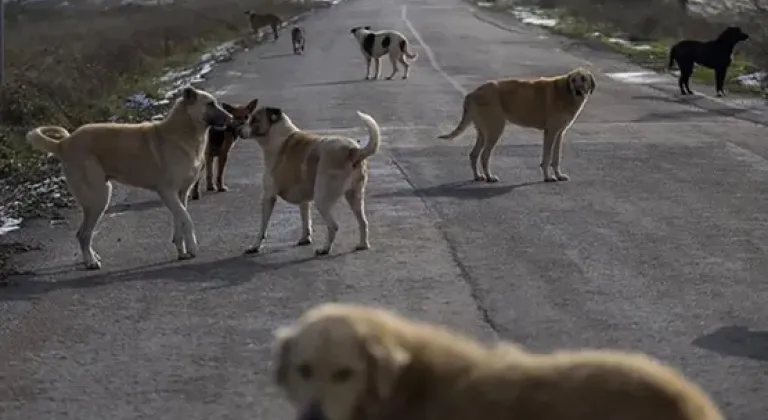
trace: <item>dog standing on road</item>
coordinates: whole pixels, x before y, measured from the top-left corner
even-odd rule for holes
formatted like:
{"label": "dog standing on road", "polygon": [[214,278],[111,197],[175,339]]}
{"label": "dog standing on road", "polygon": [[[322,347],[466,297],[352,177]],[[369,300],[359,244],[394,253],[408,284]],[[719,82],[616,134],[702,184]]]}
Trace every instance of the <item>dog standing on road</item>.
{"label": "dog standing on road", "polygon": [[670,47],[668,69],[672,70],[675,61],[680,71],[678,82],[681,95],[693,94],[689,82],[694,70],[695,64],[699,64],[709,69],[713,69],[715,73],[716,94],[719,98],[725,95],[724,88],[727,72],[732,62],[733,52],[738,43],[749,39],[749,35],[743,32],[740,27],[728,27],[714,40],[704,42],[696,40],[682,40]]}
{"label": "dog standing on road", "polygon": [[368,226],[364,206],[364,196],[368,175],[366,159],[378,151],[380,139],[380,129],[373,117],[358,111],[357,113],[368,129],[369,141],[362,149],[354,139],[338,136],[322,136],[300,130],[280,108],[262,107],[253,113],[239,131],[240,137],[256,139],[262,149],[265,168],[262,179],[261,228],[255,244],[246,250],[246,254],[259,252],[266,235],[266,230],[278,196],[289,203],[299,206],[302,223],[302,234],[296,246],[310,245],[311,239],[310,204],[313,200],[327,227],[327,239],[325,245],[315,251],[316,255],[329,254],[339,227],[332,214],[333,206],[343,195],[357,219],[359,231],[359,240],[356,250],[369,249]]}
{"label": "dog standing on road", "polygon": [[77,234],[86,269],[101,269],[100,257],[92,249],[94,229],[109,204],[112,190],[111,181],[116,181],[126,185],[155,191],[174,216],[173,240],[180,260],[194,258],[199,250],[193,222],[187,210],[188,195],[202,168],[206,144],[206,132],[209,127],[223,127],[231,122],[232,117],[210,93],[187,86],[164,120],[134,124],[93,123],[82,126],[70,134],[66,129],[56,126],[39,127],[28,132],[25,138],[32,146],[55,155],[62,163],[63,172],[70,190],[82,209],[83,218]]}
{"label": "dog standing on road", "polygon": [[305,47],[305,33],[303,28],[297,26],[292,29],[291,33],[292,43],[294,54],[303,54]]}
{"label": "dog standing on road", "polygon": [[[411,64],[406,59],[415,60],[419,54],[410,52],[409,47],[409,43],[402,33],[392,30],[372,31],[370,26],[358,26],[351,29],[350,31],[356,39],[366,60],[367,65],[366,80],[374,79],[378,79],[380,75],[381,57],[388,53],[393,68],[392,73],[386,79],[391,80],[399,70],[397,63],[401,63],[404,67],[404,74],[402,79],[408,79]],[[371,65],[371,61],[375,61],[375,73],[373,77],[370,77]]]}
{"label": "dog standing on road", "polygon": [[[229,154],[237,138],[237,131],[240,125],[244,124],[249,116],[256,108],[258,103],[258,99],[254,99],[245,106],[239,105],[233,106],[227,103],[221,103],[222,107],[233,116],[233,121],[222,128],[212,127],[208,128],[208,141],[206,151],[205,169],[206,179],[206,191],[214,191],[213,166],[215,160],[217,166],[215,188],[218,192],[224,192],[228,190],[224,182],[224,174]],[[200,184],[202,177],[202,173],[195,183],[191,191],[191,200],[197,200],[200,198]]]}
{"label": "dog standing on road", "polygon": [[[596,83],[593,74],[585,69],[578,68],[566,74],[554,77],[544,77],[531,80],[512,78],[490,81],[481,85],[464,97],[462,115],[459,124],[451,133],[437,136],[441,139],[453,139],[466,130],[473,122],[477,132],[476,143],[469,154],[471,169],[476,181],[496,182],[500,179],[490,172],[490,159],[492,151],[499,140],[507,122],[523,127],[537,129],[543,131],[543,144],[541,169],[545,182],[566,181],[570,178],[561,171],[560,165],[562,141],[565,133],[578,116],[596,87]],[[481,161],[483,174],[479,174],[477,166],[478,156]],[[553,174],[549,172],[551,166]]]}
{"label": "dog standing on road", "polygon": [[260,28],[269,25],[274,35],[274,41],[277,41],[279,37],[278,32],[279,27],[282,23],[282,19],[278,16],[274,14],[260,14],[249,10],[244,12],[247,15],[250,27],[253,34],[258,37]]}

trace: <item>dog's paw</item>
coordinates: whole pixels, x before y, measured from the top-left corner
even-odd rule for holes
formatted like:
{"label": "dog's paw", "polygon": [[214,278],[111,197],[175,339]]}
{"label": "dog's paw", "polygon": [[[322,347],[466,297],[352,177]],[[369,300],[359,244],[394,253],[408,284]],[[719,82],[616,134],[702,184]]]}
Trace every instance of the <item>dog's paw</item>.
{"label": "dog's paw", "polygon": [[496,183],[500,180],[499,179],[497,176],[493,175],[489,175],[485,177],[485,181],[488,183]]}
{"label": "dog's paw", "polygon": [[180,261],[189,260],[194,258],[197,256],[193,253],[189,252],[184,252],[186,253],[180,253],[177,258]]}
{"label": "dog's paw", "polygon": [[486,181],[486,177],[483,175],[479,175],[479,174],[474,176],[474,180],[478,182],[484,182]]}
{"label": "dog's paw", "polygon": [[402,80],[407,80],[408,78],[407,74],[406,76],[405,74],[403,77],[402,75]]}
{"label": "dog's paw", "polygon": [[228,191],[228,187],[224,185],[220,185],[215,189],[219,192],[226,192]]}
{"label": "dog's paw", "polygon": [[96,260],[95,260],[93,261],[92,261],[85,263],[85,269],[88,270],[98,270],[102,268],[100,261]]}
{"label": "dog's paw", "polygon": [[554,176],[548,176],[544,178],[544,182],[556,182],[559,180]]}
{"label": "dog's paw", "polygon": [[315,255],[318,256],[322,256],[327,255],[330,253],[330,249],[326,248],[315,249]]}
{"label": "dog's paw", "polygon": [[558,181],[568,181],[570,178],[567,174],[561,173],[557,174],[555,176]]}
{"label": "dog's paw", "polygon": [[199,200],[200,198],[200,197],[199,193],[194,193],[190,194],[190,199],[193,200]]}
{"label": "dog's paw", "polygon": [[216,190],[215,189],[213,185],[209,185],[207,186],[206,187],[206,191],[212,192]]}
{"label": "dog's paw", "polygon": [[244,252],[245,255],[256,254],[258,254],[260,251],[261,246],[259,245],[253,245],[255,246],[248,247]]}
{"label": "dog's paw", "polygon": [[362,244],[358,244],[354,249],[356,251],[360,251],[369,250],[370,248],[370,244],[366,243]]}
{"label": "dog's paw", "polygon": [[301,238],[296,244],[296,246],[300,246],[298,247],[310,245],[312,243],[311,238]]}

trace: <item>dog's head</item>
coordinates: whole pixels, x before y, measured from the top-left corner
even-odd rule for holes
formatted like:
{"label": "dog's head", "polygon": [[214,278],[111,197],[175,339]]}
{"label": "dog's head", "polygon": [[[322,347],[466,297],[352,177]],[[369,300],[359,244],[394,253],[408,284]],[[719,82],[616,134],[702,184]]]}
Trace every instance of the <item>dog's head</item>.
{"label": "dog's head", "polygon": [[731,44],[735,45],[739,42],[745,41],[749,39],[749,35],[742,31],[741,27],[732,26],[727,28],[719,35],[718,40]]}
{"label": "dog's head", "polygon": [[357,27],[353,27],[349,32],[355,36],[358,36],[358,32],[359,33],[362,31],[369,31],[371,30],[371,26],[355,26]]}
{"label": "dog's head", "polygon": [[273,107],[265,106],[267,107],[261,107],[252,112],[245,123],[238,128],[237,133],[240,138],[261,140],[269,136],[276,128],[281,129],[288,125],[292,125],[282,109]]}
{"label": "dog's head", "polygon": [[299,413],[298,420],[352,420],[370,405],[386,400],[395,386],[400,373],[404,370],[411,360],[410,353],[383,334],[377,333],[356,320],[353,312],[344,313],[344,309],[325,311],[330,305],[322,305],[307,313],[293,325],[277,330],[275,344],[275,380]]}
{"label": "dog's head", "polygon": [[245,105],[231,105],[225,102],[222,102],[222,108],[231,114],[233,118],[228,127],[238,133],[239,128],[246,123],[249,117],[257,107],[259,100],[255,98]]}
{"label": "dog's head", "polygon": [[232,120],[232,115],[223,108],[213,95],[207,92],[190,87],[187,87],[182,90],[182,95],[179,102],[184,108],[189,116],[194,120],[202,122],[206,126],[221,129],[225,128]]}
{"label": "dog's head", "polygon": [[596,85],[595,78],[591,72],[581,67],[570,72],[566,77],[566,84],[569,91],[576,97],[583,97],[594,92]]}

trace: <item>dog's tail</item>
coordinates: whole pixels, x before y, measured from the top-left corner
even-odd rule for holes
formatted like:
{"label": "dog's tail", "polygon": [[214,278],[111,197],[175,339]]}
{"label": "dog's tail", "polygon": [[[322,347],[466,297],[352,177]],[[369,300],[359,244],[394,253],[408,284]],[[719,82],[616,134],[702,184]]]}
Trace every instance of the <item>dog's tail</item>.
{"label": "dog's tail", "polygon": [[403,38],[400,42],[400,47],[403,52],[407,58],[411,60],[415,60],[418,56],[418,54],[410,51],[410,46],[408,42],[404,39]]}
{"label": "dog's tail", "polygon": [[353,161],[354,165],[364,160],[377,152],[379,148],[381,135],[380,128],[376,121],[369,115],[363,112],[357,111],[357,115],[362,119],[368,130],[369,136],[369,141],[363,148],[355,150],[355,155]]}
{"label": "dog's tail", "polygon": [[676,50],[675,46],[672,46],[669,51],[669,55],[668,70],[672,72],[673,68],[675,62],[676,54]]}
{"label": "dog's tail", "polygon": [[70,133],[62,127],[56,126],[42,126],[28,132],[25,137],[27,142],[34,147],[38,149],[52,154],[58,157],[60,154],[61,140],[69,137]]}
{"label": "dog's tail", "polygon": [[471,123],[469,116],[470,95],[465,95],[462,106],[462,114],[461,119],[458,124],[456,128],[451,132],[447,134],[439,135],[438,138],[441,139],[451,140],[463,133],[467,129]]}

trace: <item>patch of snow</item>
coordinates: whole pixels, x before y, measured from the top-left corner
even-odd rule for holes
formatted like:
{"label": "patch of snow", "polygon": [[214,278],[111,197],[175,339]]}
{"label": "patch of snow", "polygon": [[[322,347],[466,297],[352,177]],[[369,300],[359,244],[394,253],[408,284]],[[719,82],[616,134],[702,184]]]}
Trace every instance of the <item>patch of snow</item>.
{"label": "patch of snow", "polygon": [[747,74],[739,76],[736,79],[738,83],[744,86],[756,88],[760,88],[765,89],[767,84],[768,76],[768,72],[754,72],[756,73]]}
{"label": "patch of snow", "polygon": [[20,219],[2,215],[4,210],[0,208],[0,235],[6,234],[19,228],[22,220]]}
{"label": "patch of snow", "polygon": [[553,18],[549,18],[543,15],[534,8],[524,7],[516,7],[509,11],[516,17],[524,23],[537,26],[550,27],[557,26],[558,20]]}
{"label": "patch of snow", "polygon": [[641,51],[650,50],[653,48],[649,45],[643,44],[636,44],[626,40],[618,38],[612,38],[607,38],[608,42],[621,45],[629,48]]}
{"label": "patch of snow", "polygon": [[488,8],[494,7],[495,5],[495,3],[491,2],[479,2],[475,4],[479,7]]}
{"label": "patch of snow", "polygon": [[669,81],[668,76],[651,71],[639,71],[635,72],[626,72],[606,73],[607,76],[618,81],[631,84],[655,84]]}

